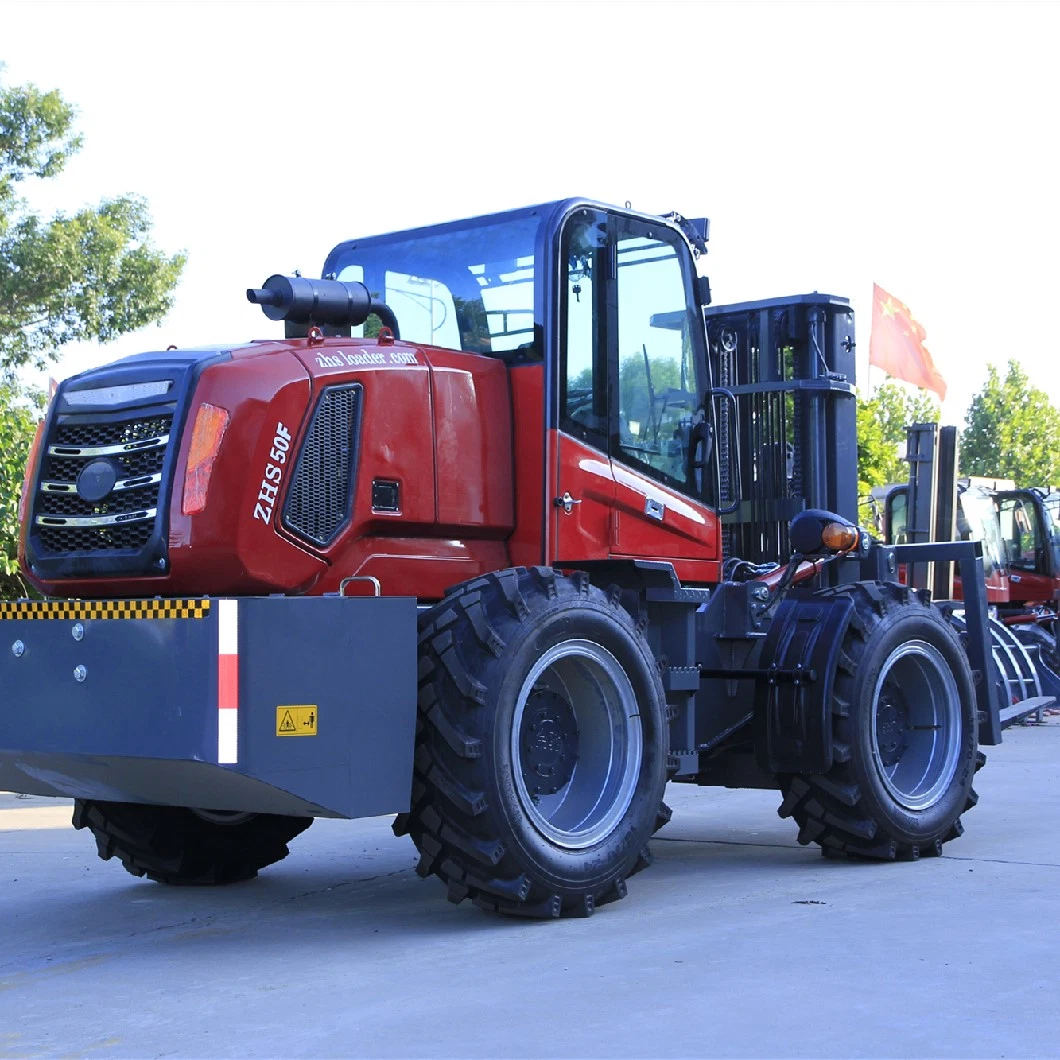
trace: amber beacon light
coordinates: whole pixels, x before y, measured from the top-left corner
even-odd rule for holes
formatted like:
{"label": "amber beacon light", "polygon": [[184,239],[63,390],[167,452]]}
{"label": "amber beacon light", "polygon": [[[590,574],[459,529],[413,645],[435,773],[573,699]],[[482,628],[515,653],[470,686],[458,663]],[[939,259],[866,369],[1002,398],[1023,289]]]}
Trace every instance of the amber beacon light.
{"label": "amber beacon light", "polygon": [[857,528],[849,524],[837,522],[831,522],[823,528],[821,536],[824,547],[835,552],[844,552],[852,549],[858,544],[859,533]]}
{"label": "amber beacon light", "polygon": [[789,538],[793,552],[805,556],[814,556],[826,553],[839,554],[855,548],[860,541],[860,533],[857,527],[834,513],[817,509],[808,509],[798,514],[791,522],[789,528]]}

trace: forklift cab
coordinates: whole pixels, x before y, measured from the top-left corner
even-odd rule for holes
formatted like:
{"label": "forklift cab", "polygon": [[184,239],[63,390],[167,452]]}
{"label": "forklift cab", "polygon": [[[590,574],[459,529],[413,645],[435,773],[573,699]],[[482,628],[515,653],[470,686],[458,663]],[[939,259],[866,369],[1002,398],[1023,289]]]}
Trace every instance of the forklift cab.
{"label": "forklift cab", "polygon": [[1000,491],[997,496],[1001,534],[1015,585],[1019,586],[1019,599],[1041,601],[1057,599],[1060,588],[1060,530],[1054,516],[1060,509],[1060,495],[1035,488],[1018,490]]}

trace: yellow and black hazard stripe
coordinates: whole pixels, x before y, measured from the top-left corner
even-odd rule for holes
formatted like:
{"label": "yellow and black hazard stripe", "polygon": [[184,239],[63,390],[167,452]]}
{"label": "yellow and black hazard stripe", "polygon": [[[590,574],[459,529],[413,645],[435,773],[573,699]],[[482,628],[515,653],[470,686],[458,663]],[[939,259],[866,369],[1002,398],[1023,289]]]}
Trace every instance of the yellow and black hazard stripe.
{"label": "yellow and black hazard stripe", "polygon": [[132,599],[124,600],[9,601],[0,603],[0,619],[72,620],[77,619],[202,619],[209,615],[211,603],[210,599]]}

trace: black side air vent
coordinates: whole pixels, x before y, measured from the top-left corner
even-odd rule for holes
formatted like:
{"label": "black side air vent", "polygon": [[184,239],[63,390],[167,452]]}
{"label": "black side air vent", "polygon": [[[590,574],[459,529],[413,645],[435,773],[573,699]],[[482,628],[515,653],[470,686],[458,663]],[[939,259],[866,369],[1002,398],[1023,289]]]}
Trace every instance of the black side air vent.
{"label": "black side air vent", "polygon": [[362,385],[352,384],[327,388],[320,397],[296,464],[283,512],[283,526],[292,533],[318,546],[328,546],[351,519],[362,396]]}

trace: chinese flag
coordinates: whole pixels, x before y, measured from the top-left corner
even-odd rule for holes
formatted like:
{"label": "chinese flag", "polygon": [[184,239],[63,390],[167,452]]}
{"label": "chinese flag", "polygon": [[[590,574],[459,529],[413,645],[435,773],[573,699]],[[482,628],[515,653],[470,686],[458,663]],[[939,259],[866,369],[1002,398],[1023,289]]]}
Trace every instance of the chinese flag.
{"label": "chinese flag", "polygon": [[869,354],[869,364],[878,366],[893,378],[908,382],[937,394],[941,401],[945,399],[947,387],[934,365],[932,358],[924,343],[926,337],[923,327],[912,318],[909,308],[875,284]]}

